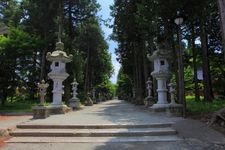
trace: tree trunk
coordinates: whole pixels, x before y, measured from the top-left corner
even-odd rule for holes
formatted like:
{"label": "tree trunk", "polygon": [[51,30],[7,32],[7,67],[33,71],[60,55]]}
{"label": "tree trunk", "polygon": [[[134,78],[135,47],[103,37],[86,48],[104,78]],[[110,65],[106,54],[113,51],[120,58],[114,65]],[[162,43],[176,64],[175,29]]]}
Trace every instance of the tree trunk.
{"label": "tree trunk", "polygon": [[73,33],[73,27],[72,14],[72,0],[69,0],[69,6],[68,10],[69,16],[69,36],[71,40],[74,38],[74,33],[73,35],[74,31]]}
{"label": "tree trunk", "polygon": [[134,81],[135,95],[135,100],[132,102],[137,103],[138,87],[139,83],[138,76],[138,58],[137,53],[133,45],[134,53],[134,71],[135,69],[134,73],[135,72],[134,76],[135,74],[134,78],[135,80]]}
{"label": "tree trunk", "polygon": [[[31,82],[30,80],[31,84],[30,95],[30,99],[33,101],[35,101],[35,93],[37,92],[35,86],[36,88],[35,81],[36,83],[35,79],[35,75],[33,74],[31,77]],[[35,72],[36,72],[36,68],[37,60],[36,62],[37,58],[37,52],[34,52],[33,55],[33,64],[32,65],[34,70],[32,71]]]}
{"label": "tree trunk", "polygon": [[205,29],[205,26],[202,22],[200,29],[201,27],[201,32],[200,34],[202,50],[203,64],[203,76],[204,92],[204,100],[207,101],[212,101],[213,97],[211,83],[210,75],[209,62],[208,46],[207,43],[207,37]]}
{"label": "tree trunk", "polygon": [[[143,90],[146,91],[146,83],[148,79],[149,76],[150,78],[149,71],[147,63],[147,60],[146,47],[143,49],[143,56],[142,54],[143,59],[143,63],[144,77],[144,85],[145,85]],[[143,95],[147,96],[147,93],[145,92],[146,94]]]}
{"label": "tree trunk", "polygon": [[[66,67],[67,69],[68,74],[70,75],[64,82],[64,95],[63,97],[65,102],[69,102],[68,101],[71,97],[71,83],[73,82],[74,76],[72,71],[72,67],[73,67],[72,63],[68,63]],[[69,44],[68,47],[69,53],[72,52],[72,48],[73,34],[73,29],[72,14],[72,2],[73,1],[69,0],[68,12],[69,18],[68,17],[69,21],[69,25],[68,23],[69,29],[69,34],[68,32],[69,38],[69,42],[68,40]]]}
{"label": "tree trunk", "polygon": [[89,64],[90,56],[90,52],[89,43],[88,46],[87,58],[86,67],[85,71],[86,70],[85,72],[85,76],[84,89],[85,94],[87,94],[88,90],[89,78]]}
{"label": "tree trunk", "polygon": [[135,51],[136,49],[138,53],[139,52],[137,55],[137,77],[138,81],[137,90],[137,99],[136,104],[139,105],[143,105],[144,103],[143,93],[143,89],[145,84],[143,84],[144,80],[144,75],[142,67],[143,65],[143,48],[141,45],[140,47],[141,43],[138,47],[138,45],[135,46]]}
{"label": "tree trunk", "polygon": [[44,79],[45,79],[45,74],[46,74],[45,70],[46,58],[46,49],[45,47],[42,51],[41,65],[41,70],[40,77],[40,81]]}
{"label": "tree trunk", "polygon": [[223,45],[222,43],[224,54],[224,62],[225,60],[225,1],[223,0],[218,0],[217,3],[218,1],[218,6],[220,14],[221,21],[220,25],[221,23],[221,33],[222,39]]}
{"label": "tree trunk", "polygon": [[184,72],[183,57],[182,46],[181,48],[182,44],[182,40],[181,42],[182,39],[181,30],[179,26],[177,38],[178,39],[179,47],[176,48],[177,52],[176,55],[177,53],[178,67],[178,80],[179,78],[178,83],[179,91],[178,95],[179,94],[178,98],[179,96],[179,103],[184,105],[184,109],[185,107],[185,92],[184,77]]}
{"label": "tree trunk", "polygon": [[192,24],[191,35],[191,40],[192,44],[190,45],[192,45],[193,59],[193,64],[194,74],[194,78],[195,92],[194,91],[195,95],[195,99],[196,101],[200,101],[199,87],[198,85],[197,70],[197,62],[196,58],[197,60],[197,55],[195,43],[195,34],[194,27]]}

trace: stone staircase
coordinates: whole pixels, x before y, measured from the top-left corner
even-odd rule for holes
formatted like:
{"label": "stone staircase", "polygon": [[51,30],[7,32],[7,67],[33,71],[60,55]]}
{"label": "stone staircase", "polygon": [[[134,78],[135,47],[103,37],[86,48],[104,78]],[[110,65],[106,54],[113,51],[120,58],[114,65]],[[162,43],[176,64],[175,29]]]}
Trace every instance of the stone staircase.
{"label": "stone staircase", "polygon": [[177,131],[171,128],[172,123],[154,123],[150,124],[136,124],[132,125],[124,124],[116,124],[82,125],[47,125],[25,124],[17,125],[17,129],[9,133],[13,137],[7,142],[12,143],[75,143],[108,142],[144,142],[167,141],[176,141],[181,139],[177,137]]}

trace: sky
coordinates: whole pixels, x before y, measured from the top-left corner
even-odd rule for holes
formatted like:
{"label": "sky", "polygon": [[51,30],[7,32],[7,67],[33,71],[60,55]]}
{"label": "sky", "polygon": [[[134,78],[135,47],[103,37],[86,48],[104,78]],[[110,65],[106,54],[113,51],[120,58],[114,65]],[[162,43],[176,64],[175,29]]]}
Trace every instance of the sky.
{"label": "sky", "polygon": [[[110,80],[111,80],[112,83],[116,83],[117,79],[118,72],[120,67],[120,65],[116,59],[115,50],[116,46],[117,48],[117,43],[111,40],[109,40],[109,36],[112,32],[112,29],[109,28],[103,24],[101,26],[103,31],[105,34],[104,33],[105,39],[106,39],[109,46],[109,51],[111,54],[112,58],[112,62],[114,69],[114,73]],[[111,18],[110,13],[110,8],[109,8],[112,4],[113,6],[114,0],[97,0],[97,2],[101,5],[101,9],[98,13],[99,16],[102,16],[103,21],[104,20],[108,20],[106,19]],[[113,24],[113,21],[112,22]]]}

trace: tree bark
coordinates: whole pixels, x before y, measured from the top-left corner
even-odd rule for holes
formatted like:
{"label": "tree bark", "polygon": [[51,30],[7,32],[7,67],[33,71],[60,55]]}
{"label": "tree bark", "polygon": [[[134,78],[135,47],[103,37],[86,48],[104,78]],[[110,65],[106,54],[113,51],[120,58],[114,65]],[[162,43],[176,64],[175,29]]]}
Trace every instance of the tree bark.
{"label": "tree bark", "polygon": [[137,82],[138,80],[137,89],[137,96],[136,101],[137,99],[136,104],[138,105],[142,105],[144,104],[144,100],[143,96],[144,92],[143,93],[144,86],[145,84],[143,83],[144,81],[143,63],[143,43],[142,45],[140,41],[138,45],[137,43],[135,46],[135,50],[138,52],[136,52],[137,56]]}
{"label": "tree bark", "polygon": [[73,26],[72,13],[72,0],[69,0],[68,12],[69,14],[68,13],[69,17],[68,20],[69,18],[69,35],[71,42],[74,37]]}
{"label": "tree bark", "polygon": [[224,54],[224,62],[225,60],[225,1],[223,0],[218,0],[217,3],[218,1],[218,6],[220,14],[221,24],[220,22],[221,26],[221,31],[222,39],[223,45],[222,43]]}
{"label": "tree bark", "polygon": [[204,92],[204,100],[207,101],[212,101],[213,97],[211,83],[210,75],[209,62],[208,46],[207,43],[207,37],[205,29],[205,26],[202,22],[200,27],[201,29],[200,37],[201,39],[202,52],[203,68],[203,76]]}
{"label": "tree bark", "polygon": [[135,94],[135,98],[134,103],[137,103],[137,97],[138,93],[137,95],[138,91],[137,92],[139,83],[138,76],[138,58],[137,53],[134,46],[133,45],[134,53],[134,71],[135,69],[134,74],[134,82]]}
{"label": "tree bark", "polygon": [[196,101],[200,101],[199,87],[198,85],[197,70],[197,55],[195,43],[195,32],[194,27],[192,24],[191,33],[191,40],[192,44],[190,45],[192,45],[193,59],[193,64],[194,74],[194,78],[195,92],[194,91],[195,95],[195,99]]}
{"label": "tree bark", "polygon": [[88,90],[89,78],[89,66],[90,54],[90,50],[89,45],[88,43],[88,48],[87,57],[86,70],[85,68],[86,72],[85,70],[85,76],[84,89],[85,94],[87,94]]}
{"label": "tree bark", "polygon": [[[68,102],[68,101],[71,97],[71,83],[73,82],[74,76],[72,71],[72,67],[73,67],[72,63],[68,63],[66,67],[67,69],[68,74],[70,75],[64,82],[64,93],[65,93],[63,97],[66,102]],[[68,43],[69,41],[68,48],[69,52],[72,52],[72,42],[74,37],[73,36],[73,30],[72,13],[72,0],[69,0],[68,13],[69,18],[68,19],[69,23],[68,24],[69,32],[68,30],[69,39]],[[62,9],[61,11],[63,11]],[[63,3],[62,4],[63,6]],[[62,16],[62,13],[61,14]]]}
{"label": "tree bark", "polygon": [[177,40],[178,38],[179,47],[177,47],[177,52],[178,68],[178,76],[179,82],[178,80],[179,94],[178,92],[179,96],[179,100],[180,104],[186,105],[185,104],[185,95],[184,80],[184,71],[183,58],[182,45],[181,41],[182,39],[181,30],[179,26],[178,32],[178,36]]}
{"label": "tree bark", "polygon": [[46,54],[46,50],[45,47],[42,51],[41,65],[41,70],[40,77],[40,81],[46,78],[44,78],[46,73],[45,71],[46,57],[45,58]]}

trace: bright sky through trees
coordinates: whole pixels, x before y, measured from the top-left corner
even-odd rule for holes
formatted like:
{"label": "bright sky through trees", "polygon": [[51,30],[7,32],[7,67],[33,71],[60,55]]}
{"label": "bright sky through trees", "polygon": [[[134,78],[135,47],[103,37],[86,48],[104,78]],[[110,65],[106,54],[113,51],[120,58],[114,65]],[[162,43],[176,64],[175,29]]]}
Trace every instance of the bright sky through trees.
{"label": "bright sky through trees", "polygon": [[[114,68],[114,75],[111,77],[111,81],[114,83],[116,83],[117,79],[118,72],[120,67],[120,64],[117,62],[115,52],[114,54],[115,50],[115,47],[116,49],[117,45],[114,41],[110,40],[109,41],[109,36],[112,32],[112,29],[111,29],[107,27],[103,24],[102,25],[102,30],[103,30],[105,34],[105,38],[106,38],[109,45],[109,50],[112,55],[112,61]],[[110,8],[109,8],[112,4],[113,6],[114,0],[97,0],[97,1],[101,6],[101,10],[98,14],[105,20],[108,20],[106,19],[110,18]],[[110,22],[113,23],[113,22],[114,21]]]}

